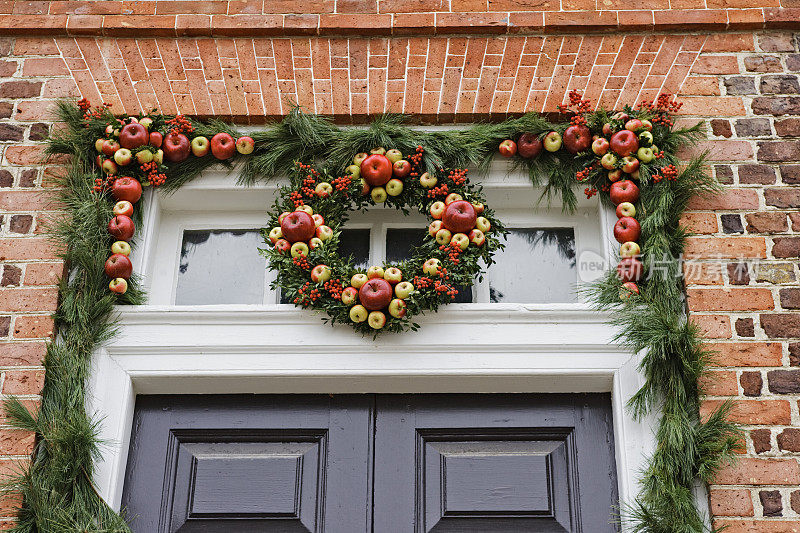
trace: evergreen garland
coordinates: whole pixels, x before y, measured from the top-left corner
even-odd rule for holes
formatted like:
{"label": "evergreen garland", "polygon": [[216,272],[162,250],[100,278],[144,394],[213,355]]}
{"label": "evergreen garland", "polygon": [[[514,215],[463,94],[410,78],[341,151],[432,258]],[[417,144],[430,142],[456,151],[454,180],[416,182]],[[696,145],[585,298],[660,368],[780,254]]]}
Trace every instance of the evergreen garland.
{"label": "evergreen garland", "polygon": [[[97,424],[85,411],[86,383],[92,352],[115,332],[114,304],[139,304],[144,300],[134,276],[130,290],[121,296],[110,293],[103,268],[112,239],[106,230],[112,207],[106,196],[93,190],[101,174],[94,165],[94,144],[113,117],[106,109],[92,113],[65,101],[59,105],[59,119],[68,126],[49,140],[48,154],[71,156],[57,193],[66,213],[51,229],[71,275],[61,283],[59,305],[55,317],[57,336],[47,349],[45,382],[39,412],[31,413],[15,398],[4,405],[14,426],[37,433],[33,463],[7,482],[6,489],[23,494],[15,532],[128,532],[127,524],[99,498],[92,483],[93,461],[99,454]],[[718,185],[708,176],[703,156],[690,161],[670,180],[643,166],[640,176],[642,194],[636,207],[641,214],[644,264],[663,274],[647,280],[639,293],[620,299],[620,281],[614,270],[584,291],[599,309],[610,310],[619,333],[616,341],[643,355],[640,370],[646,382],[628,404],[636,418],[656,409],[661,413],[657,434],[658,445],[643,476],[643,491],[635,502],[624,503],[622,522],[631,531],[653,533],[698,533],[708,529],[694,503],[692,489],[695,478],[708,483],[722,464],[731,460],[740,435],[736,426],[725,420],[729,407],[726,403],[705,421],[700,419],[698,382],[709,360],[697,330],[686,318],[679,258],[683,250],[686,232],[678,222],[691,196],[716,192]],[[382,116],[365,128],[340,129],[322,116],[304,114],[296,107],[284,120],[252,135],[256,151],[227,161],[228,166],[242,159],[240,182],[244,186],[285,174],[296,161],[325,161],[327,168],[340,170],[353,154],[377,146],[392,146],[410,154],[418,145],[426,148],[419,168],[426,170],[473,167],[486,169],[500,142],[527,133],[563,132],[569,123],[551,123],[535,112],[494,124],[481,124],[459,130],[424,132],[404,126],[402,116]],[[605,176],[591,165],[596,161],[589,153],[567,154],[563,150],[531,159],[516,159],[514,163],[526,170],[535,185],[543,185],[550,199],[560,199],[566,211],[576,207],[576,173],[587,185],[587,195],[605,187]],[[162,187],[171,192],[219,162],[209,155],[164,168],[167,178]],[[678,166],[675,150],[696,140],[700,126],[682,130],[660,127],[654,130],[655,142],[664,151],[665,163]],[[237,133],[231,126],[215,122],[189,121],[196,134]],[[593,131],[614,118],[601,111],[578,113]],[[169,117],[153,114],[154,128],[164,128]],[[647,109],[625,110],[645,117]]]}

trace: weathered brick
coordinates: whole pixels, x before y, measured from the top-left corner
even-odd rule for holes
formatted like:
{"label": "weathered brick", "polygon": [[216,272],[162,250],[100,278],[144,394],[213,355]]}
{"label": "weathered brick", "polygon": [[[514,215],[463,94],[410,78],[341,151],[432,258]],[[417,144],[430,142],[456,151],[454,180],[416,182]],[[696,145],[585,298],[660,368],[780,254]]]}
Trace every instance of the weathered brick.
{"label": "weathered brick", "polygon": [[48,124],[44,123],[36,123],[31,126],[29,133],[29,140],[34,141],[40,141],[44,140],[48,137],[49,133],[49,128]]}
{"label": "weathered brick", "polygon": [[771,34],[759,35],[758,38],[759,45],[762,51],[767,52],[790,52],[795,50],[795,47],[791,34]]}
{"label": "weathered brick", "polygon": [[733,77],[729,77],[724,80],[724,84],[726,88],[726,94],[731,95],[747,95],[756,94],[754,77],[745,76],[735,76]]}
{"label": "weathered brick", "polygon": [[776,56],[749,56],[744,58],[745,70],[752,72],[781,72],[782,68],[780,63],[780,59]]}
{"label": "weathered brick", "polygon": [[751,105],[753,113],[759,115],[793,115],[800,114],[800,97],[791,96],[769,97],[763,96],[754,98]]}
{"label": "weathered brick", "polygon": [[795,72],[800,71],[800,54],[794,54],[787,56],[786,62],[787,66],[787,70]]}
{"label": "weathered brick", "polygon": [[795,137],[800,136],[800,118],[789,118],[782,120],[776,120],[775,125],[776,134],[782,137]]}
{"label": "weathered brick", "polygon": [[769,429],[755,429],[750,431],[751,440],[753,444],[755,452],[759,454],[767,452],[771,450],[771,433]]}
{"label": "weathered brick", "polygon": [[733,171],[730,165],[714,165],[714,173],[715,177],[719,183],[724,184],[729,184],[733,183]]}
{"label": "weathered brick", "polygon": [[711,120],[712,135],[722,136],[728,138],[733,134],[730,121],[722,119],[715,119]]}
{"label": "weathered brick", "polygon": [[762,94],[796,94],[800,93],[800,83],[799,83],[796,75],[766,75],[761,78],[760,89]]}
{"label": "weathered brick", "polygon": [[800,514],[800,490],[794,490],[790,495],[790,507],[795,513]]}
{"label": "weathered brick", "polygon": [[12,187],[14,179],[13,175],[7,170],[4,169],[0,169],[0,187]]}
{"label": "weathered brick", "polygon": [[747,285],[750,283],[749,266],[745,261],[740,263],[729,263],[727,266],[729,281],[732,285]]}
{"label": "weathered brick", "polygon": [[752,274],[757,282],[766,282],[774,284],[782,284],[794,282],[796,278],[793,265],[790,263],[775,263],[759,262],[753,265],[752,269]]}
{"label": "weathered brick", "polygon": [[789,343],[789,361],[791,366],[800,366],[800,343]]}
{"label": "weathered brick", "polygon": [[4,123],[0,123],[0,141],[22,141],[24,134],[24,129],[22,127]]}
{"label": "weathered brick", "polygon": [[11,317],[9,316],[0,316],[0,337],[8,337],[10,333]]}
{"label": "weathered brick", "polygon": [[757,210],[759,205],[757,192],[750,189],[740,189],[726,188],[723,192],[713,195],[695,196],[690,200],[688,208],[695,210]]}
{"label": "weathered brick", "polygon": [[33,220],[33,216],[29,215],[15,215],[11,216],[9,228],[12,233],[18,233],[23,234],[28,233],[31,231]]}
{"label": "weathered brick", "polygon": [[[727,416],[730,421],[741,424],[756,425],[775,425],[791,423],[791,410],[788,400],[758,400],[744,399],[736,401]],[[700,415],[703,420],[707,420],[710,415],[722,406],[723,400],[706,399],[701,402]]]}
{"label": "weathered brick", "polygon": [[745,215],[747,223],[747,231],[750,233],[779,233],[788,231],[788,226],[786,213],[782,212],[759,212],[757,213],[749,213]]}
{"label": "weathered brick", "polygon": [[3,272],[2,279],[0,282],[0,286],[7,287],[18,286],[20,285],[22,270],[16,265],[7,264],[3,266]]}
{"label": "weathered brick", "polygon": [[744,228],[742,224],[741,216],[737,214],[724,214],[720,216],[723,232],[727,234],[744,233]]}
{"label": "weathered brick", "polygon": [[800,207],[800,188],[768,188],[764,190],[766,205],[781,208],[791,208]]}
{"label": "weathered brick", "polygon": [[18,185],[20,187],[34,187],[36,183],[36,178],[38,173],[36,169],[25,169],[20,174]]}
{"label": "weathered brick", "polygon": [[758,143],[758,151],[757,156],[760,161],[775,162],[795,161],[800,160],[800,141],[763,141]]}
{"label": "weathered brick", "polygon": [[781,258],[800,257],[800,238],[796,237],[780,237],[773,239],[772,255],[776,258]]}
{"label": "weathered brick", "polygon": [[792,452],[800,452],[800,428],[785,428],[782,432],[778,433],[777,438],[778,447],[782,450]]}
{"label": "weathered brick", "polygon": [[754,322],[752,318],[738,318],[735,323],[735,329],[737,334],[741,337],[755,337],[754,326]]}
{"label": "weathered brick", "polygon": [[759,498],[763,508],[763,516],[782,516],[782,500],[780,491],[776,490],[771,490],[769,491],[763,490],[759,492]]}
{"label": "weathered brick", "polygon": [[800,288],[784,288],[779,290],[781,306],[785,309],[796,309],[800,308]]}
{"label": "weathered brick", "polygon": [[715,516],[754,516],[754,511],[749,491],[744,489],[724,489],[714,488],[709,491],[711,510]]}
{"label": "weathered brick", "polygon": [[800,184],[800,165],[796,164],[792,164],[788,165],[780,165],[780,169],[782,181],[787,184]]}
{"label": "weathered brick", "polygon": [[761,395],[763,381],[762,380],[761,373],[756,371],[749,371],[747,372],[743,372],[740,377],[740,382],[745,396],[750,396],[752,397]]}
{"label": "weathered brick", "polygon": [[712,289],[698,288],[687,288],[690,309],[694,311],[748,311],[772,309],[774,305],[772,294],[768,289],[756,288],[745,288],[716,288]]}
{"label": "weathered brick", "polygon": [[772,393],[781,394],[795,394],[800,393],[800,370],[772,370],[767,373],[768,388]]}
{"label": "weathered brick", "polygon": [[0,98],[28,98],[40,96],[42,86],[42,82],[21,80],[14,80],[0,83]]}
{"label": "weathered brick", "polygon": [[751,118],[749,119],[737,119],[735,123],[735,128],[737,136],[742,137],[767,136],[771,134],[771,127],[769,119],[765,118]]}
{"label": "weathered brick", "polygon": [[726,339],[731,337],[731,330],[729,317],[725,315],[705,315],[693,314],[690,318],[693,323],[699,328],[703,337],[708,339],[715,338],[721,338]]}

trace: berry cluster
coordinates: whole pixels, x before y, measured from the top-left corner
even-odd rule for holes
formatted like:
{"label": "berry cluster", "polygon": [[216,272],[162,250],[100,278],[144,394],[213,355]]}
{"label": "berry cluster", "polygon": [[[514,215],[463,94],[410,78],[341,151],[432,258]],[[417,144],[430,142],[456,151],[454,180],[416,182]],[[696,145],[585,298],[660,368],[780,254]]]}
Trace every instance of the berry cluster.
{"label": "berry cluster", "polygon": [[587,199],[590,199],[598,193],[597,189],[593,187],[588,187],[584,189],[585,196],[586,194]]}
{"label": "berry cluster", "polygon": [[463,252],[459,245],[453,242],[446,245],[442,245],[438,248],[442,251],[447,253],[448,257],[453,264],[458,264],[460,261],[459,257]]}
{"label": "berry cluster", "polygon": [[328,291],[332,298],[336,300],[340,300],[343,289],[343,285],[340,279],[334,279],[326,281],[323,285],[323,288]]}
{"label": "berry cluster", "polygon": [[412,166],[412,170],[409,174],[410,177],[419,177],[419,173],[418,169],[421,163],[424,151],[423,146],[417,146],[415,153],[411,155],[406,158]]}
{"label": "berry cluster", "polygon": [[304,205],[304,202],[302,198],[302,193],[298,191],[294,191],[289,194],[289,199],[293,202],[295,207],[297,207],[301,205]]}
{"label": "berry cluster", "polygon": [[352,184],[352,177],[348,176],[341,176],[343,177],[338,177],[331,180],[331,183],[336,190],[346,195],[348,191]]}
{"label": "berry cluster", "polygon": [[183,115],[178,115],[173,118],[165,121],[171,132],[178,133],[188,134],[193,132],[194,130],[190,120]]}
{"label": "berry cluster", "polygon": [[640,109],[647,109],[655,115],[651,121],[654,124],[660,124],[666,127],[670,128],[675,124],[670,117],[670,113],[677,113],[681,108],[683,103],[673,99],[673,96],[669,93],[661,93],[655,101],[643,101],[639,106]]}
{"label": "berry cluster", "polygon": [[103,193],[111,188],[117,176],[108,175],[103,178],[95,178],[92,190],[97,193]]}
{"label": "berry cluster", "polygon": [[427,289],[431,285],[432,281],[430,278],[426,277],[414,276],[412,283],[417,290],[422,290]]}
{"label": "berry cluster", "polygon": [[449,193],[449,188],[446,183],[442,183],[442,184],[434,187],[430,189],[427,193],[427,197],[429,198],[446,197]]}
{"label": "berry cluster", "polygon": [[310,174],[303,179],[302,184],[300,191],[302,194],[308,197],[314,197],[314,186],[316,182],[315,178]]}
{"label": "berry cluster", "polygon": [[306,282],[298,291],[298,296],[293,301],[294,304],[304,307],[308,307],[314,304],[321,296],[320,290],[316,288],[311,289],[311,282]]}
{"label": "berry cluster", "polygon": [[584,100],[581,93],[574,89],[569,94],[569,104],[565,106],[560,104],[557,105],[557,109],[562,113],[571,112],[573,107],[574,109],[575,116],[572,117],[571,122],[574,125],[586,125],[587,121],[583,115],[591,111],[592,105],[590,100]]}
{"label": "berry cluster", "polygon": [[581,170],[576,173],[576,178],[579,182],[583,181],[587,179],[593,171],[597,165],[597,161],[593,162],[593,163]]}
{"label": "berry cluster", "polygon": [[292,261],[294,265],[304,270],[310,270],[311,266],[307,259],[304,255],[298,255],[297,257],[293,257]]}
{"label": "berry cluster", "polygon": [[448,177],[456,186],[463,186],[467,179],[467,175],[468,171],[467,169],[454,169],[449,172]]}
{"label": "berry cluster", "polygon": [[678,168],[671,164],[662,168],[661,172],[669,181],[673,181],[677,180],[678,176]]}
{"label": "berry cluster", "polygon": [[83,97],[77,104],[80,110],[83,111],[83,119],[87,121],[97,118],[101,118],[104,111],[112,106],[112,104],[106,102],[102,103],[102,106],[91,110],[91,104],[89,100]]}
{"label": "berry cluster", "polygon": [[156,186],[160,186],[165,183],[167,178],[166,174],[158,172],[159,165],[156,162],[152,161],[150,162],[141,164],[140,168],[147,178],[151,185]]}

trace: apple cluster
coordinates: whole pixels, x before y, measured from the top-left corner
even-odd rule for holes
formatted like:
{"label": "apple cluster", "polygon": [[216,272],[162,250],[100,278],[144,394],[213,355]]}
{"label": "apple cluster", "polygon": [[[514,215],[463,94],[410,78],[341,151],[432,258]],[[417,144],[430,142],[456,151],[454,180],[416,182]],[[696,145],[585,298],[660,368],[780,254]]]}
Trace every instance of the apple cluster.
{"label": "apple cluster", "polygon": [[133,265],[130,259],[131,247],[130,242],[135,232],[135,224],[133,220],[134,206],[140,199],[142,195],[142,187],[139,181],[131,177],[124,176],[113,181],[110,191],[116,202],[112,209],[113,215],[107,226],[109,233],[115,240],[111,246],[111,255],[106,261],[104,267],[105,273],[110,279],[109,288],[113,293],[124,294],[128,289],[128,281],[132,274]]}
{"label": "apple cluster", "polygon": [[[400,331],[414,326],[407,321],[411,316],[452,300],[458,292],[455,285],[469,285],[480,270],[479,260],[487,260],[499,246],[498,236],[504,233],[502,226],[480,200],[477,189],[468,184],[465,170],[442,171],[440,176],[420,171],[423,149],[419,147],[405,159],[400,150],[379,147],[356,155],[341,177],[333,178],[309,165],[296,163],[291,186],[284,189],[276,202],[271,228],[265,231],[265,237],[272,246],[266,251],[272,268],[278,271],[277,284],[295,305],[326,310],[333,320],[351,324],[362,332]],[[390,197],[395,208],[404,209],[410,205],[430,217],[427,235],[410,260],[396,265],[374,265],[365,270],[355,269],[349,259],[340,257],[337,252],[341,228],[353,208],[385,204]]]}
{"label": "apple cluster", "polygon": [[620,244],[619,254],[620,260],[617,266],[617,274],[622,283],[620,294],[620,299],[628,299],[631,295],[640,293],[637,283],[641,278],[643,273],[643,265],[640,259],[641,249],[638,243],[641,235],[641,226],[636,217],[637,212],[635,204],[639,199],[640,192],[638,186],[632,180],[626,179],[612,183],[609,193],[611,200],[616,206],[616,214],[618,219],[613,228],[614,237]]}

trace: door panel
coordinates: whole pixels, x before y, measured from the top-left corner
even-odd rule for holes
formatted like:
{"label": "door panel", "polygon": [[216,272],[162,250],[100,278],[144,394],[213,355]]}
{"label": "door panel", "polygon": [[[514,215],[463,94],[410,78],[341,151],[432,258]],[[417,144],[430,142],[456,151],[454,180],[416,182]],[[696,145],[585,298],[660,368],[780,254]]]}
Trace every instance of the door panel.
{"label": "door panel", "polygon": [[471,532],[496,533],[525,531],[610,533],[617,530],[610,522],[617,499],[610,397],[606,394],[537,395],[435,394],[431,395],[138,396],[123,499],[134,533],[233,532],[424,533]]}
{"label": "door panel", "polygon": [[371,500],[372,398],[362,396],[208,396],[202,397],[140,396],[137,402],[123,501],[134,532],[264,532],[367,531],[371,512],[364,503]]}
{"label": "door panel", "polygon": [[617,503],[612,423],[609,396],[601,394],[573,394],[569,395],[432,395],[378,396],[376,408],[374,531],[399,533],[480,531],[485,533],[529,531],[546,532],[609,532],[617,530],[610,522],[611,510]]}

